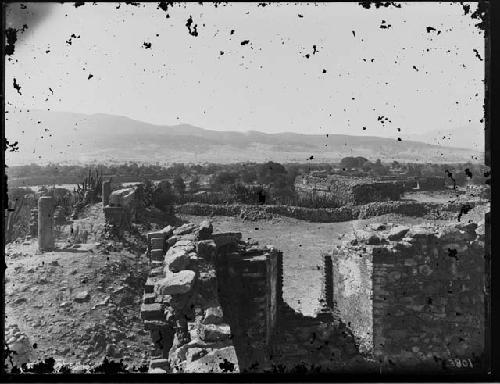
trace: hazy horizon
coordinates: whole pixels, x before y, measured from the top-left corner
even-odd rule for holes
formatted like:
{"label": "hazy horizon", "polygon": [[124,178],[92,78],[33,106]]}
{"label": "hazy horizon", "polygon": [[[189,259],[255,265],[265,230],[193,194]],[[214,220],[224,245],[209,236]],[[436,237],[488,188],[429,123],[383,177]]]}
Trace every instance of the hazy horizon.
{"label": "hazy horizon", "polygon": [[[346,133],[340,133],[332,131],[330,132],[326,131],[317,133],[303,132],[295,132],[283,130],[284,131],[269,132],[265,132],[265,129],[231,130],[223,130],[207,128],[193,124],[189,122],[182,121],[172,124],[168,124],[154,123],[129,116],[125,114],[113,114],[102,112],[85,113],[63,110],[51,109],[50,111],[34,108],[29,111],[44,112],[51,112],[67,114],[76,114],[88,116],[95,116],[102,115],[112,117],[123,118],[142,123],[158,127],[172,127],[189,126],[205,130],[217,132],[224,132],[247,133],[255,132],[273,135],[284,134],[291,134],[314,135],[320,136],[325,134],[332,135],[338,135],[357,136],[369,138],[391,138],[386,136],[377,135],[376,132],[372,134],[360,133],[355,131]],[[424,140],[412,139],[406,141],[412,141],[434,145],[440,145],[444,147],[459,148],[467,149],[467,147],[463,147],[444,144],[437,144],[432,142],[428,142]],[[13,116],[16,113],[26,114],[28,117],[30,112],[10,110]],[[6,116],[6,120],[9,121],[10,116]]]}
{"label": "hazy horizon", "polygon": [[[442,136],[460,128],[468,132],[472,148],[482,151],[484,80],[484,34],[458,3],[401,3],[400,9],[393,6],[366,9],[357,3],[274,3],[263,7],[256,3],[208,4],[175,4],[164,11],[155,3],[142,3],[138,6],[113,3],[89,3],[76,7],[73,3],[27,4],[23,10],[17,2],[7,6],[7,26],[18,29],[14,53],[6,58],[6,110],[47,109],[90,114],[103,113],[122,116],[158,125],[188,124],[212,130],[312,133],[318,134],[333,133],[410,139],[415,135],[433,133],[435,144],[447,144]],[[17,90],[12,84],[14,77],[21,88]],[[470,3],[472,13],[477,8],[477,3]],[[189,31],[186,20],[193,20]]]}

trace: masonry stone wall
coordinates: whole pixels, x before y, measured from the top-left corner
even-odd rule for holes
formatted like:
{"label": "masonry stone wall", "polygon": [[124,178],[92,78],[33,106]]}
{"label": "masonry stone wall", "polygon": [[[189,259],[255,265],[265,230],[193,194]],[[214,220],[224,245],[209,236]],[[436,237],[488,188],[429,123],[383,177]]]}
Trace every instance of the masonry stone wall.
{"label": "masonry stone wall", "polygon": [[332,260],[333,274],[333,292],[334,308],[337,315],[341,319],[346,323],[348,327],[354,330],[355,339],[361,353],[370,355],[373,345],[373,307],[372,303],[373,291],[373,264],[371,258],[365,257],[362,253],[357,257],[353,257],[354,254],[338,252],[333,254]]}
{"label": "masonry stone wall", "polygon": [[334,208],[346,205],[355,205],[364,204],[375,201],[398,201],[405,188],[402,182],[396,181],[386,181],[363,177],[350,177],[338,175],[316,176],[311,174],[307,175],[298,176],[295,182],[295,190],[299,197],[316,199],[314,198],[319,198],[325,206]]}
{"label": "masonry stone wall", "polygon": [[154,346],[150,366],[150,372],[192,373],[225,372],[293,372],[297,369],[320,367],[325,371],[342,370],[359,356],[353,335],[345,324],[324,312],[316,317],[304,316],[296,312],[283,301],[283,254],[270,246],[260,246],[255,242],[241,241],[241,233],[213,233],[211,222],[205,221],[199,227],[189,222],[177,228],[167,227],[163,230],[149,233],[147,253],[151,261],[151,272],[146,284],[141,313],[146,328],[150,331]]}
{"label": "masonry stone wall", "polygon": [[484,229],[474,223],[458,223],[444,226],[418,226],[412,227],[379,225],[379,230],[360,231],[334,253],[335,297],[340,318],[350,324],[357,340],[361,340],[365,351],[381,362],[393,364],[399,367],[414,367],[422,362],[440,366],[448,359],[470,359],[476,364],[481,360],[484,350],[484,312],[485,266]]}
{"label": "masonry stone wall", "polygon": [[457,202],[443,204],[439,203],[426,203],[411,201],[396,201],[392,202],[374,202],[357,206],[347,206],[339,208],[325,208],[317,209],[283,205],[216,205],[196,203],[189,203],[175,206],[175,212],[179,214],[185,214],[199,216],[229,216],[253,219],[261,219],[272,218],[274,214],[314,222],[341,222],[359,219],[364,219],[391,213],[417,217],[422,217],[428,215],[434,219],[442,219],[457,218],[464,207],[470,209],[476,206],[477,202]]}

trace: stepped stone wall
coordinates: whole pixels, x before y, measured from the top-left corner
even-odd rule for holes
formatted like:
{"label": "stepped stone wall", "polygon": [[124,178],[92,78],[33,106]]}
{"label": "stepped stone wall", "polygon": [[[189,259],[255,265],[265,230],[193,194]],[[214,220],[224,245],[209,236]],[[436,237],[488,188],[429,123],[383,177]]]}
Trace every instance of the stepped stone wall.
{"label": "stepped stone wall", "polygon": [[449,359],[469,359],[479,365],[485,349],[484,321],[485,281],[485,263],[484,224],[458,223],[444,226],[431,225],[410,227],[381,225],[374,230],[356,232],[352,238],[333,253],[334,292],[335,306],[339,316],[353,331],[361,351],[382,362],[394,364],[399,367],[406,366],[414,367],[420,363],[428,363],[440,366]]}

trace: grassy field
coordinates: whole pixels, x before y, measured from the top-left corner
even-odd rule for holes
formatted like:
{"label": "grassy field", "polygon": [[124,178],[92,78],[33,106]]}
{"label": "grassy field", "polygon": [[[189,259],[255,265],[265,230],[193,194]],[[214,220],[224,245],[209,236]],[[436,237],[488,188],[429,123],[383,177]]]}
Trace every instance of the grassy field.
{"label": "grassy field", "polygon": [[[241,232],[244,239],[255,239],[262,245],[272,245],[283,252],[284,274],[284,281],[283,294],[285,300],[292,308],[310,316],[318,307],[321,287],[322,266],[321,253],[341,243],[343,235],[351,233],[356,229],[361,229],[370,223],[383,222],[414,224],[426,222],[422,219],[393,215],[386,215],[363,220],[335,223],[313,223],[285,217],[276,218],[272,220],[248,221],[233,217],[215,216],[211,218],[215,232],[228,232],[232,231]],[[181,218],[198,224],[207,217],[182,215]]]}

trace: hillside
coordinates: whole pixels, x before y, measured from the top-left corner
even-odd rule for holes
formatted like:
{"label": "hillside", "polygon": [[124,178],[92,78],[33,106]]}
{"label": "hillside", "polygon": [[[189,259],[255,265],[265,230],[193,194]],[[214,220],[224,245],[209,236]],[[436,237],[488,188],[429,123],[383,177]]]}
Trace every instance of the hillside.
{"label": "hillside", "polygon": [[322,162],[337,161],[346,156],[363,156],[370,159],[379,158],[383,161],[434,162],[450,162],[481,161],[483,154],[472,149],[454,148],[428,144],[421,142],[404,140],[400,142],[393,139],[370,136],[355,136],[335,134],[323,135],[314,135],[290,133],[269,134],[255,131],[244,132],[208,130],[186,124],[171,126],[159,126],[124,117],[101,114],[86,115],[75,113],[32,110],[28,113],[12,112],[6,114],[6,137],[12,141],[19,141],[19,152],[6,152],[6,161],[8,165],[55,162],[63,163],[108,162],[136,161],[141,162],[178,162],[193,163],[212,162],[225,163],[251,161],[256,162],[274,161],[283,162]]}

